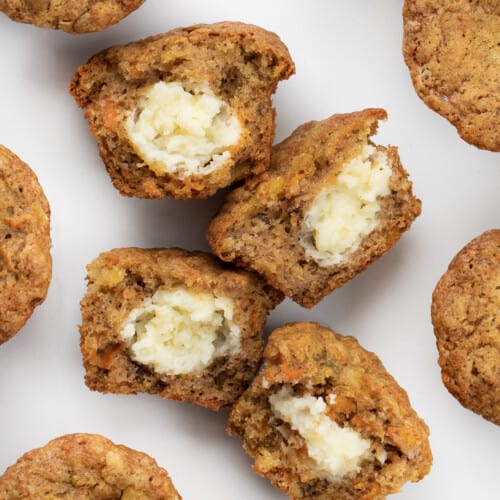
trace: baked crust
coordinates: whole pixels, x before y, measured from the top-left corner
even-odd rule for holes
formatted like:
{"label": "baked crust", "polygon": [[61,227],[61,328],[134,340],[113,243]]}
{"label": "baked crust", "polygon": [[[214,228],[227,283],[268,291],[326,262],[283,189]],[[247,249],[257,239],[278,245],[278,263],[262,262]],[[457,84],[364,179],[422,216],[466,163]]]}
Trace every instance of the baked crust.
{"label": "baked crust", "polygon": [[[85,380],[88,387],[96,391],[126,394],[145,392],[180,401],[187,401],[215,410],[231,404],[249,385],[259,366],[263,349],[262,337],[264,324],[268,314],[281,300],[282,296],[251,273],[225,267],[209,254],[178,249],[154,249],[122,248],[103,253],[88,266],[88,291],[82,301],[81,348],[86,375]],[[131,359],[127,347],[119,335],[124,321],[130,312],[159,289],[167,290],[181,286],[192,292],[212,292],[218,296],[232,299],[234,305],[233,320],[241,329],[241,349],[236,353],[219,357],[203,370],[178,375],[158,374],[154,370]]]}
{"label": "baked crust", "polygon": [[301,226],[308,208],[323,188],[333,182],[344,164],[358,155],[370,136],[376,132],[378,120],[387,118],[383,109],[367,109],[356,113],[335,115],[325,120],[306,123],[293,132],[291,136],[273,148],[270,169],[261,175],[248,179],[243,186],[235,189],[226,196],[224,204],[208,226],[207,239],[215,254],[224,261],[230,261],[261,274],[271,285],[304,307],[312,307],[333,290],[341,286],[390,249],[421,212],[421,202],[412,194],[412,185],[402,165],[395,147],[377,148],[386,152],[392,165],[390,184],[391,193],[380,200],[380,222],[346,261],[339,264],[323,267],[307,254],[300,242]]}
{"label": "baked crust", "polygon": [[45,28],[60,29],[72,34],[76,34],[100,31],[118,22],[142,5],[145,0],[80,0],[76,1],[60,0],[0,0],[0,9],[14,21],[31,24]]}
{"label": "baked crust", "polygon": [[432,109],[450,121],[457,129],[462,139],[482,149],[500,152],[500,99],[499,84],[500,64],[500,49],[498,45],[498,34],[500,30],[500,3],[496,0],[446,0],[437,2],[430,0],[406,0],[403,9],[404,27],[403,54],[409,68],[415,89],[420,98]]}
{"label": "baked crust", "polygon": [[[296,323],[286,325],[272,332],[264,352],[264,367],[250,387],[234,405],[228,421],[228,432],[240,438],[247,453],[255,460],[254,469],[293,499],[320,499],[325,500],[380,499],[399,490],[406,481],[420,481],[428,472],[432,462],[428,428],[411,407],[406,393],[386,370],[376,355],[363,349],[354,337],[344,337],[316,323]],[[312,466],[302,438],[288,424],[273,416],[268,397],[285,386],[293,388],[295,395],[301,396],[305,394],[323,398],[328,404],[327,415],[341,426],[348,426],[384,449],[387,456],[383,465],[372,459],[362,462],[360,471],[338,480],[319,474]],[[334,403],[329,398],[330,394],[335,394]]]}
{"label": "baked crust", "polygon": [[29,166],[8,149],[0,145],[0,344],[6,341],[19,331],[33,313],[34,308],[45,300],[51,279],[52,271],[50,228],[50,207],[36,176]]}
{"label": "baked crust", "polygon": [[166,471],[157,464],[155,460],[143,453],[121,445],[117,445],[100,435],[88,434],[71,434],[56,438],[44,446],[26,453],[0,477],[0,499],[5,500],[54,500],[60,498],[87,500],[144,499],[151,500],[181,500]]}
{"label": "baked crust", "polygon": [[[235,181],[268,168],[272,143],[274,139],[274,112],[271,99],[279,81],[290,77],[296,69],[287,49],[277,35],[256,26],[233,22],[222,22],[209,25],[199,25],[178,29],[126,45],[113,47],[96,55],[86,64],[78,68],[68,88],[79,106],[85,109],[91,132],[97,139],[100,153],[114,185],[123,195],[145,198],[205,198]],[[230,148],[231,158],[219,168],[208,174],[182,177],[167,173],[160,175],[152,171],[136,153],[130,141],[125,127],[128,115],[135,109],[142,90],[159,81],[176,82],[192,85],[207,84],[214,95],[229,105],[239,120],[242,127],[239,142]]]}
{"label": "baked crust", "polygon": [[454,258],[436,286],[432,299],[432,320],[436,337],[443,382],[449,391],[462,405],[496,424],[500,426],[500,229],[494,229],[483,233],[465,246]]}

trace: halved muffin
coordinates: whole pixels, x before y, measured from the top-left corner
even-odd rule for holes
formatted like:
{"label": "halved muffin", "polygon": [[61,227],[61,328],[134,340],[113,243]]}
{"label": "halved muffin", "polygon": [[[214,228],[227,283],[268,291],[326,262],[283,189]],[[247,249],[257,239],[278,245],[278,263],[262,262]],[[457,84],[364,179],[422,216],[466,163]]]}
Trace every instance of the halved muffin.
{"label": "halved muffin", "polygon": [[387,118],[383,109],[367,109],[360,112],[333,116],[323,121],[307,123],[295,130],[291,136],[273,148],[270,170],[249,179],[245,184],[229,193],[219,212],[210,223],[206,237],[215,254],[225,261],[231,261],[260,274],[273,286],[304,307],[312,307],[333,290],[343,285],[393,246],[421,212],[421,202],[412,194],[412,185],[397,153],[397,148],[378,146],[371,142],[369,137],[377,131],[378,120]]}
{"label": "halved muffin", "polygon": [[252,273],[225,267],[209,254],[178,249],[154,249],[122,248],[103,253],[88,266],[88,291],[82,302],[81,347],[86,374],[85,381],[89,388],[100,391],[126,394],[148,392],[166,398],[190,402],[215,410],[232,404],[250,383],[259,366],[263,348],[263,329],[268,313],[281,301],[282,295],[270,287]]}
{"label": "halved muffin", "polygon": [[428,438],[429,430],[411,407],[406,393],[386,370],[375,355],[363,349],[353,337],[344,337],[315,323],[294,323],[276,329],[270,336],[264,354],[264,367],[250,387],[234,405],[228,421],[228,432],[238,436],[248,454],[255,460],[254,469],[293,499],[321,499],[328,500],[379,499],[397,491],[408,481],[419,481],[429,472],[432,461]]}
{"label": "halved muffin", "polygon": [[210,25],[200,25],[178,29],[123,46],[113,47],[98,54],[76,71],[69,89],[89,120],[91,133],[96,137],[101,156],[116,188],[124,195],[145,198],[206,198],[234,181],[265,170],[268,166],[274,134],[274,112],[271,99],[279,81],[293,75],[295,68],[287,49],[277,35],[256,26],[232,22],[223,22]]}

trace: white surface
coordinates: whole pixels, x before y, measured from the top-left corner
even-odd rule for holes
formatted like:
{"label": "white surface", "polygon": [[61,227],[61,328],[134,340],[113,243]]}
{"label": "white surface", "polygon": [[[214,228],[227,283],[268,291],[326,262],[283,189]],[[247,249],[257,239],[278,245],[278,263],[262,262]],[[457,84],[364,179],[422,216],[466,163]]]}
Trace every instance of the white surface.
{"label": "white surface", "polygon": [[277,32],[290,49],[298,74],[280,85],[274,101],[277,112],[277,140],[281,140],[302,122],[373,106],[386,107],[390,119],[381,128],[377,141],[399,145],[401,158],[423,203],[423,214],[389,254],[310,311],[286,301],[270,316],[266,331],[290,321],[316,320],[342,333],[355,335],[366,348],[375,351],[388,369],[408,392],[414,407],[430,426],[434,463],[431,474],[418,484],[407,485],[399,497],[403,500],[430,499],[498,499],[500,428],[461,407],[448,393],[441,383],[429,310],[432,290],[454,254],[468,241],[486,229],[499,226],[500,155],[478,150],[462,141],[450,124],[423,104],[415,94],[401,52],[402,25],[400,0],[255,0],[251,2],[215,0],[148,0],[142,8],[119,24],[99,34],[74,36],[15,23],[0,15],[1,78],[0,85],[0,142],[13,150],[35,170],[51,204],[54,272],[48,298],[18,335],[0,347],[0,473],[26,451],[44,444],[53,437],[72,432],[95,432],[150,454],[169,471],[176,486],[185,499],[279,499],[285,497],[251,471],[251,462],[236,439],[225,434],[226,411],[218,413],[150,396],[115,396],[90,392],[84,384],[79,347],[79,302],[85,291],[85,265],[102,251],[121,246],[174,246],[207,249],[203,231],[221,201],[220,195],[206,201],[147,201],[122,198],[110,183],[82,114],[65,89],[76,67],[100,49],[193,23],[232,20],[251,22]]}

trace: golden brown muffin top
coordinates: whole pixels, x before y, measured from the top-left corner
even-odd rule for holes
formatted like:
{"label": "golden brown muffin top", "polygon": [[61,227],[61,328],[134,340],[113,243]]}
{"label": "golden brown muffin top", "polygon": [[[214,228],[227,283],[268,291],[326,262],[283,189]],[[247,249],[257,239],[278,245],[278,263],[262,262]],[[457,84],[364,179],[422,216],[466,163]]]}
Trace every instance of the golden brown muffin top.
{"label": "golden brown muffin top", "polygon": [[34,172],[11,151],[0,145],[0,344],[12,337],[25,323],[32,313],[34,308],[45,300],[52,273],[52,263],[50,253],[50,210],[48,202]]}
{"label": "golden brown muffin top", "polygon": [[19,22],[33,24],[37,26],[47,28],[60,29],[72,34],[76,34],[100,31],[118,22],[142,5],[145,0],[34,0],[0,0],[0,9],[12,19]]}
{"label": "golden brown muffin top", "polygon": [[7,500],[30,499],[30,500],[66,498],[82,500],[134,500],[138,499],[151,500],[181,500],[166,471],[157,464],[155,460],[143,453],[121,445],[117,445],[100,435],[88,434],[72,434],[56,438],[43,447],[31,451],[25,454],[0,477],[0,499]]}
{"label": "golden brown muffin top", "polygon": [[500,2],[496,0],[447,0],[437,2],[433,0],[406,0],[403,11],[404,23],[404,35],[403,50],[405,59],[410,71],[415,89],[424,102],[455,125],[461,137],[466,141],[482,149],[500,152],[500,48],[498,41],[500,30]]}
{"label": "golden brown muffin top", "polygon": [[451,393],[466,407],[500,426],[500,229],[494,229],[483,233],[468,244],[455,256],[434,290],[432,305],[432,319],[436,336],[443,382]]}

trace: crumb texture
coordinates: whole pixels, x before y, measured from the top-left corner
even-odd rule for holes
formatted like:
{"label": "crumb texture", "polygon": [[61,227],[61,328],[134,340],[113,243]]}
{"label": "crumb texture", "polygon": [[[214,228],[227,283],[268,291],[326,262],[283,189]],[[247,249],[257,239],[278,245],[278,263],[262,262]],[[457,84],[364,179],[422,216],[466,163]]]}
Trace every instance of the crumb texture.
{"label": "crumb texture", "polygon": [[[207,239],[215,254],[224,261],[230,261],[259,273],[274,287],[304,307],[312,307],[329,293],[344,284],[391,248],[421,212],[421,203],[413,194],[408,174],[401,164],[396,147],[374,146],[368,138],[376,132],[378,120],[387,118],[383,109],[367,109],[359,112],[332,116],[325,120],[306,123],[293,132],[291,136],[274,147],[269,170],[246,181],[244,185],[233,190],[226,196],[224,204],[211,222],[207,232]],[[315,245],[322,246],[321,238],[314,238],[330,231],[320,231],[321,227],[335,227],[342,232],[344,226],[335,219],[339,211],[325,210],[317,217],[316,228],[311,228],[312,216],[323,201],[326,192],[331,199],[327,203],[347,208],[348,219],[362,222],[362,230],[366,229],[364,221],[369,219],[367,234],[360,238],[353,238],[349,249],[342,244],[343,236],[329,238],[327,250],[332,241],[340,243],[334,247],[341,250],[340,257],[330,254],[324,259],[325,252],[309,251]],[[390,170],[388,183],[378,191],[366,185],[365,179],[372,176],[346,174],[344,166],[361,164],[371,169],[382,169],[382,163],[387,163]],[[371,151],[372,160],[361,161],[367,151]],[[374,201],[377,205],[370,212],[370,206]]]}
{"label": "crumb texture", "polygon": [[417,93],[426,104],[451,122],[464,140],[482,149],[500,152],[500,98],[499,85],[500,63],[500,47],[498,41],[500,30],[500,2],[496,0],[447,0],[436,3],[430,0],[406,0],[403,11],[404,23],[403,52]]}
{"label": "crumb texture", "polygon": [[465,407],[481,415],[495,424],[500,425],[500,229],[496,229],[484,232],[468,244],[455,256],[434,290],[432,302],[432,319],[436,337],[443,382],[452,395]]}
{"label": "crumb texture", "polygon": [[[263,351],[263,328],[268,314],[281,300],[282,296],[250,272],[230,269],[208,254],[177,249],[152,249],[122,248],[103,253],[88,266],[88,290],[82,301],[81,347],[86,375],[85,380],[89,388],[103,392],[130,394],[145,392],[180,401],[188,401],[215,410],[232,404],[249,384],[258,369]],[[225,344],[220,336],[215,335],[205,363],[199,364],[199,348],[207,348],[206,340],[181,339],[197,321],[203,322],[213,311],[213,306],[221,311],[217,319],[227,323],[224,332],[227,336]],[[170,295],[170,301],[175,307],[157,314],[150,310],[147,316],[131,323],[130,318],[154,297],[165,293]],[[137,346],[140,356],[135,353],[129,339],[124,339],[124,324],[126,337],[139,338],[134,332],[126,331],[131,326],[140,330],[148,327],[154,330],[153,337],[141,339],[150,344]],[[160,342],[162,349],[167,345],[177,351],[175,362],[169,367],[164,366],[168,358],[159,360],[151,340]],[[170,315],[189,314],[189,318],[177,318],[178,329],[161,334],[156,327],[162,324],[164,313]],[[190,299],[175,306],[175,292],[190,293]],[[204,301],[203,308],[189,312],[189,303]],[[187,348],[181,354],[196,359],[180,359],[183,343]],[[182,369],[173,374],[171,369],[182,365]],[[204,302],[208,294],[211,300]],[[146,357],[152,353],[149,363]]]}
{"label": "crumb texture", "polygon": [[141,6],[145,0],[61,0],[0,0],[0,9],[12,19],[19,22],[33,24],[40,27],[58,29],[74,34],[100,31],[119,21]]}
{"label": "crumb texture", "polygon": [[143,453],[112,442],[102,436],[89,434],[72,434],[56,438],[43,447],[31,451],[25,454],[0,477],[0,499],[5,500],[53,500],[61,498],[84,500],[181,500],[166,471],[157,464],[155,460]]}
{"label": "crumb texture", "polygon": [[[254,460],[254,469],[293,499],[319,499],[326,500],[379,499],[396,492],[408,481],[420,481],[429,471],[432,461],[428,438],[429,429],[411,407],[406,393],[386,371],[378,358],[362,348],[354,338],[342,336],[315,323],[295,323],[278,328],[271,334],[264,353],[264,367],[249,388],[233,407],[228,423],[228,432],[240,438],[246,451]],[[322,438],[337,441],[337,446],[346,452],[329,453],[321,443]],[[311,426],[304,416],[316,418],[316,424]],[[325,416],[332,422],[328,426],[325,422]],[[325,463],[331,468],[329,473],[325,469]]]}
{"label": "crumb texture", "polygon": [[[295,71],[294,64],[286,47],[277,35],[256,26],[233,22],[223,22],[210,25],[198,25],[175,30],[122,46],[113,47],[96,55],[86,64],[79,67],[70,84],[69,89],[79,106],[85,109],[91,132],[96,138],[101,156],[115,187],[124,195],[145,198],[205,198],[235,181],[267,169],[274,136],[274,111],[271,100],[279,81],[290,77]],[[223,144],[209,150],[214,160],[206,162],[206,158],[195,168],[179,167],[177,159],[165,153],[173,144],[176,149],[180,142],[186,142],[186,129],[192,130],[193,119],[182,117],[172,131],[173,142],[162,135],[167,129],[161,124],[160,133],[152,137],[155,154],[153,158],[145,154],[151,147],[139,149],[131,138],[127,125],[131,119],[139,119],[144,109],[144,97],[160,82],[181,88],[196,100],[201,88],[211,99],[211,105],[217,102],[218,110],[213,110],[215,141]],[[157,157],[162,157],[167,163],[159,166]]]}
{"label": "crumb texture", "polygon": [[50,211],[49,204],[34,172],[7,148],[0,146],[0,344],[12,337],[25,323],[31,315],[35,307],[45,300],[52,274],[52,262],[50,252],[51,243],[50,234]]}

